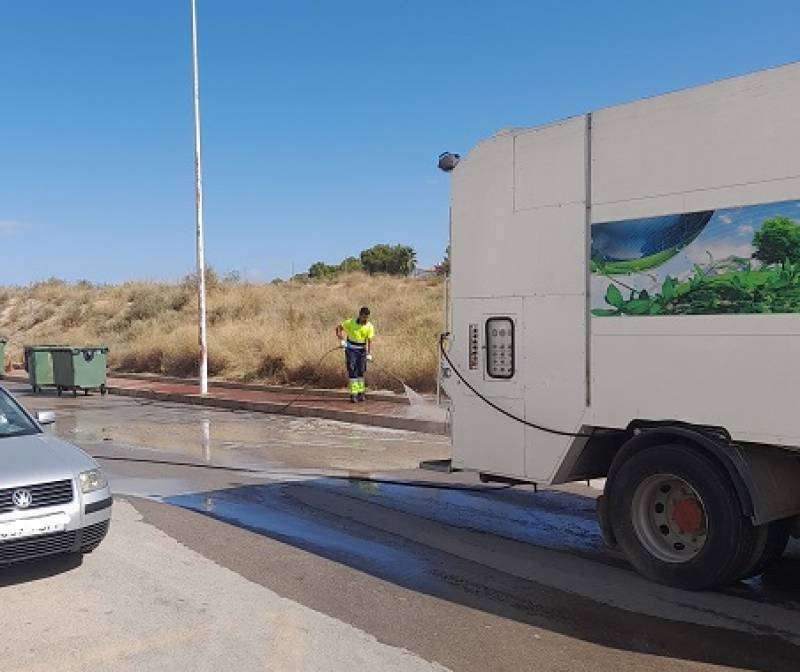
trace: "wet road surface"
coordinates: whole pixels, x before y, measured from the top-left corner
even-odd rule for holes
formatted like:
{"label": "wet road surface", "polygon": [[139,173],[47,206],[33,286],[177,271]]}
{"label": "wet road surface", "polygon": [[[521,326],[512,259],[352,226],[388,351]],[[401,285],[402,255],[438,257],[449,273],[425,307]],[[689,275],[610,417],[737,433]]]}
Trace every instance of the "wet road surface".
{"label": "wet road surface", "polygon": [[534,493],[532,489],[481,485],[471,475],[423,473],[413,468],[420,460],[447,457],[449,448],[444,438],[334,423],[139,402],[130,399],[33,397],[23,392],[22,399],[30,408],[58,410],[56,432],[96,455],[111,476],[114,493],[130,498],[145,520],[200,554],[283,596],[368,632],[380,640],[456,670],[622,670],[703,669],[800,670],[800,549],[794,541],[786,557],[765,576],[715,592],[687,593],[648,583],[631,571],[620,557],[603,547],[594,518],[594,490],[578,485]]}

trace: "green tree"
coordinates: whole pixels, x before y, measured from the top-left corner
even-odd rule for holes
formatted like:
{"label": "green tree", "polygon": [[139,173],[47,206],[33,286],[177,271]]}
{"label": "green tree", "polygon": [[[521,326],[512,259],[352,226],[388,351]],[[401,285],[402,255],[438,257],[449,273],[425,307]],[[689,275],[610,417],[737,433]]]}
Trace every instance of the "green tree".
{"label": "green tree", "polygon": [[338,266],[329,265],[319,260],[310,266],[307,273],[309,278],[320,279],[330,278],[335,276],[339,270]]}
{"label": "green tree", "polygon": [[416,268],[416,254],[412,247],[403,245],[395,245],[379,244],[361,252],[360,257],[361,264],[364,270],[371,274],[380,273],[407,276]]}
{"label": "green tree", "polygon": [[355,272],[363,270],[363,268],[360,259],[352,256],[348,256],[343,260],[339,266],[339,270],[343,272]]}
{"label": "green tree", "polygon": [[753,237],[753,244],[756,250],[752,256],[766,264],[783,264],[788,261],[793,262],[800,262],[800,226],[791,219],[781,216],[775,216],[765,221]]}

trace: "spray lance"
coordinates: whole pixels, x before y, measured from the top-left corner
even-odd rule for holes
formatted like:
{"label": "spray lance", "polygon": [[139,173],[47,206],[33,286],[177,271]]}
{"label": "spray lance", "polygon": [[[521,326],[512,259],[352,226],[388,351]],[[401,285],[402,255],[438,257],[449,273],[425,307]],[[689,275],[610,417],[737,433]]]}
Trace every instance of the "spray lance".
{"label": "spray lance", "polygon": [[[402,387],[407,398],[412,405],[430,405],[427,401],[404,381],[394,373],[386,368],[375,363],[374,359],[369,354],[368,359],[368,366],[375,367],[383,374],[399,383]],[[341,346],[345,350],[348,346],[347,340],[343,340]]]}
{"label": "spray lance", "polygon": [[[403,388],[406,395],[410,403],[417,404],[426,404],[423,398],[394,373],[383,367],[377,365],[373,359],[369,359],[369,365],[375,367],[384,374],[398,382]],[[299,392],[285,404],[275,411],[276,414],[280,414],[286,411],[304,396],[309,389],[313,381],[310,381],[303,385]],[[342,340],[340,344],[325,351],[314,364],[311,368],[316,370],[328,356],[336,352],[346,350],[349,346],[346,340]]]}

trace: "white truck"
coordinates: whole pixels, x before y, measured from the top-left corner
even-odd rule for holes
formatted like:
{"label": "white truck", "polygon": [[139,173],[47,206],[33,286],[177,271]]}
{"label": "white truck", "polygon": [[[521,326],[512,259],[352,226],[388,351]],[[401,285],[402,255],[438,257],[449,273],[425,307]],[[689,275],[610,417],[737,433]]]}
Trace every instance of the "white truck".
{"label": "white truck", "polygon": [[443,337],[442,379],[451,402],[452,468],[477,470],[484,480],[551,484],[606,477],[597,512],[606,541],[618,546],[637,570],[654,581],[698,590],[756,575],[782,554],[791,535],[800,535],[800,64],[796,63],[588,113],[539,127],[504,130],[476,146],[463,160],[444,154],[439,166],[452,171],[450,333]]}

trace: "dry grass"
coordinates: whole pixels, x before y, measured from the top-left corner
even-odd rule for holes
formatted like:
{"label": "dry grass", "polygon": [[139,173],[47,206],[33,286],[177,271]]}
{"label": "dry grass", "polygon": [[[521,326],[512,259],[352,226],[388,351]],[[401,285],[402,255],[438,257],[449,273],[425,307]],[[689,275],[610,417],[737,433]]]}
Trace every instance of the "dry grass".
{"label": "dry grass", "polygon": [[[399,385],[388,372],[395,374],[417,390],[428,391],[435,385],[437,335],[441,330],[441,281],[369,276],[355,272],[329,282],[257,284],[216,281],[210,288],[208,300],[210,375],[225,379],[341,387],[345,379],[341,353],[334,353],[319,361],[326,351],[337,344],[333,327],[344,317],[352,315],[362,303],[370,306],[376,328],[375,363],[369,374],[372,388],[397,389]],[[110,367],[118,371],[159,373],[178,376],[195,376],[197,367],[196,297],[192,285],[136,282],[111,287],[51,280],[23,288],[0,288],[0,333],[10,339],[7,351],[19,362],[23,345],[37,343],[104,344],[110,347]]]}

